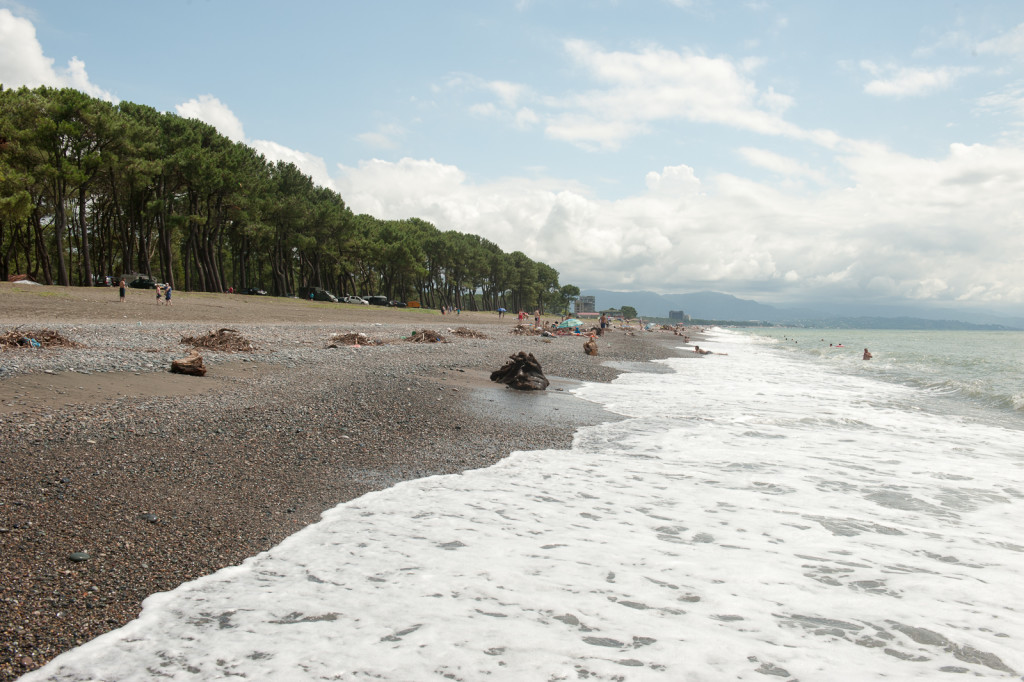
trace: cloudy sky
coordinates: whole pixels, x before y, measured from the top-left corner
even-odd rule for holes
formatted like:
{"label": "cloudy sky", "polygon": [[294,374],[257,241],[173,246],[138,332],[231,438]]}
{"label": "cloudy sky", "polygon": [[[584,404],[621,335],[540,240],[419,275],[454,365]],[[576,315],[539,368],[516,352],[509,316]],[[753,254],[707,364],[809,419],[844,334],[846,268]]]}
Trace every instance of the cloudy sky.
{"label": "cloudy sky", "polygon": [[204,120],[274,159],[292,160],[321,184],[335,188],[354,211],[384,218],[421,217],[441,228],[471,232],[550,264],[580,287],[681,293],[709,289],[776,304],[826,300],[972,307],[1019,314],[1024,302],[1024,5],[1020,1],[866,0],[861,2],[685,0],[314,1],[204,0],[124,3],[111,0],[52,0],[29,4],[0,1],[0,80],[5,86],[68,85],[112,101],[129,100]]}

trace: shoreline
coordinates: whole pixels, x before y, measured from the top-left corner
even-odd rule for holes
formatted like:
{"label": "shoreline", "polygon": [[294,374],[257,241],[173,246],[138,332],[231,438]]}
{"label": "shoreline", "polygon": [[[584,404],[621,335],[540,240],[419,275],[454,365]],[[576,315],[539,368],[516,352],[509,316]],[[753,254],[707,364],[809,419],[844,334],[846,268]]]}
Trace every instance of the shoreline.
{"label": "shoreline", "polygon": [[[584,355],[581,337],[546,338],[508,334],[516,319],[469,312],[455,318],[425,311],[407,311],[283,300],[254,302],[238,295],[177,294],[173,308],[105,302],[111,292],[54,288],[54,296],[8,294],[12,285],[0,286],[0,330],[53,328],[84,345],[77,349],[17,350],[0,353],[0,565],[0,680],[12,680],[69,649],[135,619],[145,597],[240,562],[275,545],[337,505],[405,480],[486,467],[519,450],[568,449],[578,428],[613,421],[618,416],[569,392],[582,381],[610,381],[624,371],[603,363],[639,363],[679,355],[682,338],[665,332],[611,332],[599,340],[599,356]],[[209,371],[203,378],[169,374],[169,358],[187,355],[179,337],[220,327],[234,327],[257,346],[255,353],[202,352]],[[536,354],[552,384],[544,393],[511,391],[489,381],[489,373],[520,349]],[[453,338],[449,344],[419,344],[400,340],[418,326],[445,333],[449,326],[465,326],[486,334],[489,339]],[[326,348],[332,332],[362,331],[384,342],[381,346]],[[75,317],[61,323],[62,308],[75,310]],[[90,559],[76,563],[68,557],[86,551]]]}

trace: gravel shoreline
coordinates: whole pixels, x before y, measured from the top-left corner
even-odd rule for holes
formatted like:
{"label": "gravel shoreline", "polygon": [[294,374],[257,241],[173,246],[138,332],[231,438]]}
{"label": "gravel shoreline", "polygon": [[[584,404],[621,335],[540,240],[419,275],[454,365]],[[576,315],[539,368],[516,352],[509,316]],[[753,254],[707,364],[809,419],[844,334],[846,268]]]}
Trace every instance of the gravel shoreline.
{"label": "gravel shoreline", "polygon": [[[511,320],[473,324],[470,316],[457,320],[432,316],[429,327],[451,338],[451,344],[419,344],[401,340],[414,330],[409,321],[229,324],[258,348],[252,353],[202,352],[209,374],[203,378],[171,375],[166,370],[171,360],[186,355],[181,336],[204,334],[217,325],[172,321],[141,321],[24,325],[28,329],[46,326],[81,344],[82,348],[8,351],[0,355],[0,593],[0,680],[12,680],[64,651],[134,619],[145,597],[234,564],[275,545],[337,504],[408,479],[488,466],[516,450],[568,447],[578,426],[607,422],[617,417],[568,393],[578,381],[610,381],[624,369],[642,370],[640,363],[679,354],[682,338],[668,333],[610,333],[599,340],[600,356],[585,356],[581,339],[510,335]],[[488,382],[488,373],[519,349],[534,353],[553,384],[545,393],[519,393]],[[328,348],[331,334],[360,331],[385,345]],[[451,322],[483,332],[488,339],[457,338],[445,332]],[[82,562],[69,558],[80,551],[90,556]]]}

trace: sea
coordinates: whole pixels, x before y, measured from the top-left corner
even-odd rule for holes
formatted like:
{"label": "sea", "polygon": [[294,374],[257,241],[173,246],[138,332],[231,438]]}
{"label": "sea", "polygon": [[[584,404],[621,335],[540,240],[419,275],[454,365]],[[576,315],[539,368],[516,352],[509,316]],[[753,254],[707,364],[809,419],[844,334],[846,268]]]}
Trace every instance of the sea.
{"label": "sea", "polygon": [[1023,679],[1024,661],[1024,333],[773,329],[752,331],[714,329],[701,345],[715,354],[674,358],[635,368],[609,384],[583,384],[575,393],[626,418],[578,431],[571,449],[518,452],[490,468],[405,482],[340,505],[279,545],[240,564],[147,599],[139,619],[62,655],[22,680],[551,680],[682,681]]}

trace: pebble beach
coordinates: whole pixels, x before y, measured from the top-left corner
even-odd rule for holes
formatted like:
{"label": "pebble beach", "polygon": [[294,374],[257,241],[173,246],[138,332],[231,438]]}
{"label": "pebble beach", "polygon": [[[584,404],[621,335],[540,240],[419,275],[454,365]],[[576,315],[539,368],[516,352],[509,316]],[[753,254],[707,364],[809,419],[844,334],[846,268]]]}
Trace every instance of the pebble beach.
{"label": "pebble beach", "polygon": [[[668,332],[611,331],[598,340],[599,355],[585,355],[582,338],[511,335],[516,317],[472,312],[442,316],[436,311],[382,308],[259,297],[176,292],[173,306],[155,305],[147,291],[130,291],[126,304],[117,303],[117,290],[1,284],[0,331],[50,329],[78,345],[70,348],[0,350],[0,680],[12,680],[61,653],[135,618],[145,597],[237,563],[275,545],[338,504],[404,480],[486,467],[517,450],[568,447],[578,426],[613,421],[616,416],[570,394],[578,382],[608,382],[623,371],[657,371],[648,361],[680,354],[683,339]],[[189,354],[181,338],[230,327],[253,345],[245,352],[201,351],[208,372],[203,378],[169,373],[170,362]],[[489,374],[519,350],[534,354],[552,383],[546,392],[518,392],[489,381]],[[411,343],[407,337],[426,329],[442,334],[449,343]],[[369,341],[356,347],[331,342],[335,334],[364,333]],[[449,330],[465,327],[487,338],[461,337]]]}

